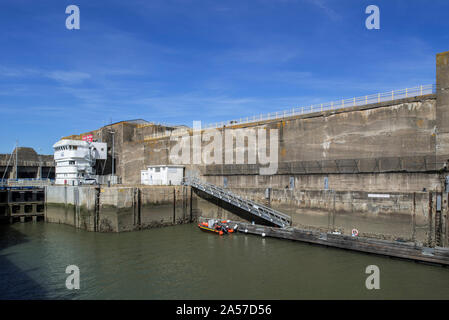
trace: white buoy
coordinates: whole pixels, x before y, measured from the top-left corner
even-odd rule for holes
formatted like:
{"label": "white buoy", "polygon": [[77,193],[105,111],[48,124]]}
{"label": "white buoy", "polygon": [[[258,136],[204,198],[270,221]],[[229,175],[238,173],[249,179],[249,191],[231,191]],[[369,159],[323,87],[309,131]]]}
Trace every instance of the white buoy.
{"label": "white buoy", "polygon": [[264,233],[260,234],[263,236],[261,237],[265,237],[266,234]]}
{"label": "white buoy", "polygon": [[249,230],[245,229],[245,233],[249,232],[247,231]]}

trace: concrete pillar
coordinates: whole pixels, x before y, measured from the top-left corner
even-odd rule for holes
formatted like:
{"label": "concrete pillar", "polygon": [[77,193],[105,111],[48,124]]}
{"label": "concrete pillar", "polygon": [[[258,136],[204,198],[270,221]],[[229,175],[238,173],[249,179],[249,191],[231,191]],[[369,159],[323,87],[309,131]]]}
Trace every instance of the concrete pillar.
{"label": "concrete pillar", "polygon": [[437,89],[436,94],[437,98],[436,101],[436,132],[437,135],[436,140],[436,158],[438,162],[446,162],[449,158],[449,51],[447,52],[439,53],[436,57],[436,81]]}
{"label": "concrete pillar", "polygon": [[25,217],[23,216],[20,217],[20,222],[23,223],[25,222]]}
{"label": "concrete pillar", "polygon": [[10,179],[15,179],[15,167],[14,165],[9,169],[8,170],[7,178]]}
{"label": "concrete pillar", "polygon": [[37,216],[32,216],[32,220],[34,224],[35,223],[37,222]]}

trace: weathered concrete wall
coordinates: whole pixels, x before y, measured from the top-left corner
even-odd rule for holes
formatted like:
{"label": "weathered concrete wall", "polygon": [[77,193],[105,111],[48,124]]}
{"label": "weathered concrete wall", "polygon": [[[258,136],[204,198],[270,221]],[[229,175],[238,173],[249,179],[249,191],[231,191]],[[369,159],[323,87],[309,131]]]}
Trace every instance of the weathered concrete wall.
{"label": "weathered concrete wall", "polygon": [[[265,189],[259,188],[235,188],[230,191],[259,203],[264,203],[292,217],[292,226],[296,227],[320,230],[324,232],[338,231],[344,234],[351,234],[352,229],[356,228],[362,236],[384,239],[400,239],[413,241],[434,246],[437,240],[436,194],[420,192],[412,193],[392,193],[379,195],[361,191],[354,192],[349,190],[345,192],[277,189],[272,189],[269,200],[265,198]],[[197,201],[198,215],[203,217],[244,221],[252,221],[253,219],[232,208],[227,207],[201,192],[197,192]],[[447,239],[440,241],[437,245],[446,245]]]}
{"label": "weathered concrete wall", "polygon": [[46,186],[46,212],[45,217],[46,221],[50,222],[66,224],[89,230],[94,230],[95,198],[95,188],[91,187],[54,186]]}
{"label": "weathered concrete wall", "polygon": [[294,178],[294,188],[302,190],[325,190],[325,179],[327,178],[329,190],[342,191],[365,191],[388,192],[392,191],[399,192],[418,192],[431,190],[435,190],[440,187],[441,182],[437,173],[367,173],[360,174],[325,174],[303,175],[294,174],[290,175],[261,176],[255,175],[238,175],[206,176],[202,178],[206,181],[219,186],[224,186],[224,180],[226,177],[228,188],[235,188],[243,187],[254,188],[268,187],[284,189],[290,187],[290,178]]}
{"label": "weathered concrete wall", "polygon": [[97,188],[89,186],[78,187],[58,186],[49,186],[45,189],[47,194],[46,205],[46,221],[66,224],[90,231],[109,232],[121,232],[190,222],[190,188],[179,186],[162,187],[158,186],[140,187],[123,187]]}
{"label": "weathered concrete wall", "polygon": [[436,110],[437,109],[436,129],[437,133],[437,156],[449,159],[446,154],[449,154],[449,52],[445,52],[437,55],[436,62],[436,66],[437,102]]}
{"label": "weathered concrete wall", "polygon": [[[429,95],[364,106],[310,114],[279,120],[273,120],[243,126],[257,129],[262,128],[279,130],[278,174],[322,174],[404,172],[426,172],[435,170],[435,135],[436,101],[434,95]],[[255,175],[259,174],[259,167],[246,165],[210,165],[203,168],[203,175]],[[443,167],[444,163],[438,163],[438,167]]]}
{"label": "weathered concrete wall", "polygon": [[[230,127],[228,128],[279,129],[278,175],[296,174],[300,175],[325,174],[408,172],[429,172],[444,166],[444,157],[436,159],[436,142],[437,136],[435,131],[437,110],[435,94],[421,97],[415,97],[365,106],[301,115],[280,120],[272,120]],[[176,142],[166,138],[143,140],[139,139],[157,131],[154,127],[120,123],[111,127],[116,131],[115,148],[116,152],[117,174],[121,175],[123,183],[135,184],[140,182],[140,170],[151,164],[168,164],[170,149]],[[200,171],[204,175],[259,175],[258,165],[246,165],[228,164],[226,165],[191,166],[186,170]],[[108,127],[95,132],[95,138],[101,138],[107,142],[109,147],[112,142]],[[204,142],[203,147],[208,144]]]}
{"label": "weathered concrete wall", "polygon": [[[436,137],[435,133],[436,117],[436,96],[431,95],[422,97],[417,97],[359,107],[309,114],[278,120],[267,121],[239,126],[256,129],[279,129],[278,175],[346,174],[351,173],[428,172],[444,166],[444,161],[436,159]],[[124,184],[140,183],[140,171],[149,165],[169,163],[170,148],[177,142],[164,138],[145,141],[134,140],[123,144],[120,150],[121,156],[121,172]],[[259,175],[258,165],[250,165],[226,164],[228,165],[188,166],[186,171],[198,171],[205,175]],[[421,178],[424,187],[433,184],[432,177],[426,181],[424,174]],[[361,179],[358,179],[360,187],[367,183]],[[135,132],[140,130],[136,127]]]}

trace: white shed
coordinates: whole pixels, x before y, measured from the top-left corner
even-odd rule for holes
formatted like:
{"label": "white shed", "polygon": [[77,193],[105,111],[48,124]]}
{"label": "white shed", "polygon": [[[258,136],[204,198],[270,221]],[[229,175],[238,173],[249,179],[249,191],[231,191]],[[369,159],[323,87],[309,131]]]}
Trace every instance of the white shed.
{"label": "white shed", "polygon": [[172,165],[156,165],[152,166],[148,166],[148,170],[141,170],[141,184],[148,185],[181,185],[184,175],[184,166]]}

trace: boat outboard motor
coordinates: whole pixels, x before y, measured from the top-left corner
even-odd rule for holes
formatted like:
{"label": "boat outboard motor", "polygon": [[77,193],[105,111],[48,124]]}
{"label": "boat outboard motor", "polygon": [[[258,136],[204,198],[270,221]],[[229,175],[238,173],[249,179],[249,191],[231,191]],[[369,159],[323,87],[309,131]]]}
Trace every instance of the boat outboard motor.
{"label": "boat outboard motor", "polygon": [[226,226],[225,226],[221,223],[217,223],[218,226],[220,231],[222,231],[227,234],[228,232],[228,230]]}

